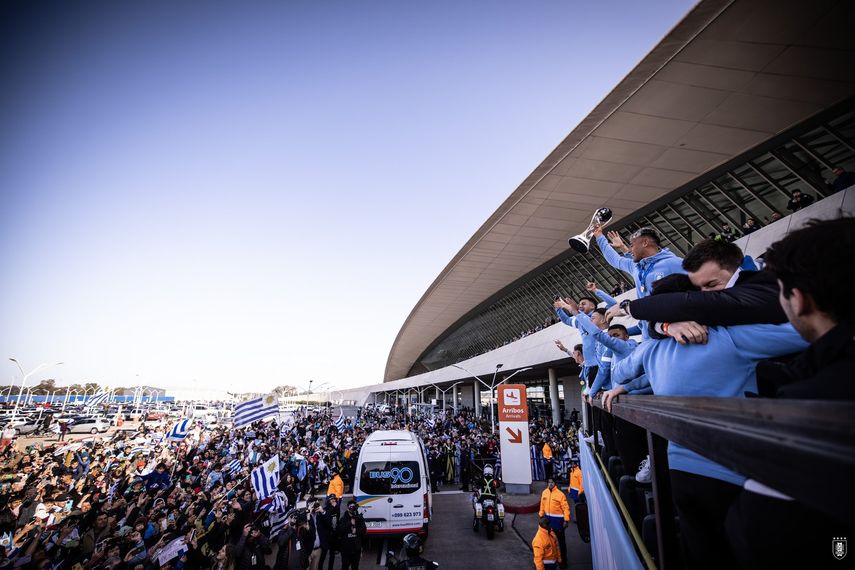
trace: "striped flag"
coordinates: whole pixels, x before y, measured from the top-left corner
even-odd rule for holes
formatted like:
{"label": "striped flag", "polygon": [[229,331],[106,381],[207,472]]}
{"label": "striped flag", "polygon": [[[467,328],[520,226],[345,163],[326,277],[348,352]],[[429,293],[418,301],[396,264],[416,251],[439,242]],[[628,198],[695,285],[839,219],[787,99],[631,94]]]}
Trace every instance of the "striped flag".
{"label": "striped flag", "polygon": [[180,440],[184,439],[187,435],[189,431],[190,427],[190,419],[186,418],[183,418],[176,423],[166,437],[170,440]]}
{"label": "striped flag", "polygon": [[273,457],[252,471],[251,478],[253,488],[259,500],[265,499],[273,494],[277,489],[279,482],[279,472],[280,468],[278,455],[274,455]]}
{"label": "striped flag", "polygon": [[100,392],[95,394],[85,401],[84,407],[88,407],[97,406],[106,403],[110,395],[109,393],[105,392]]}
{"label": "striped flag", "polygon": [[227,464],[226,467],[227,470],[230,475],[233,476],[240,472],[241,468],[242,468],[241,463],[239,459],[234,459]]}
{"label": "striped flag", "polygon": [[272,395],[268,395],[243,402],[235,407],[234,416],[234,427],[241,427],[266,417],[278,414],[278,404],[276,398]]}
{"label": "striped flag", "polygon": [[335,426],[339,433],[343,432],[345,428],[345,422],[343,416],[343,410],[344,409],[340,408],[340,414],[339,418],[335,421]]}
{"label": "striped flag", "polygon": [[273,495],[259,502],[259,504],[256,510],[259,511],[263,511],[284,512],[288,506],[288,500],[286,495],[281,491],[276,491]]}
{"label": "striped flag", "polygon": [[270,528],[270,532],[269,536],[271,541],[281,532],[286,525],[291,510],[285,511],[286,512],[271,511],[269,516]]}

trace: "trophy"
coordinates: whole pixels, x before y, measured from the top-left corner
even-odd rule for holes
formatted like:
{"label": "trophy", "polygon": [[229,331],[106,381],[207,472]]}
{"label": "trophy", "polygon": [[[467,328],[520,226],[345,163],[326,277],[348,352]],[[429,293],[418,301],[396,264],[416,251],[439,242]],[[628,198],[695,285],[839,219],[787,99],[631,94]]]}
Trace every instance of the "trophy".
{"label": "trophy", "polygon": [[585,231],[569,239],[569,245],[576,251],[580,253],[587,253],[594,229],[598,226],[605,226],[611,220],[613,215],[611,209],[603,207],[596,210],[589,225]]}

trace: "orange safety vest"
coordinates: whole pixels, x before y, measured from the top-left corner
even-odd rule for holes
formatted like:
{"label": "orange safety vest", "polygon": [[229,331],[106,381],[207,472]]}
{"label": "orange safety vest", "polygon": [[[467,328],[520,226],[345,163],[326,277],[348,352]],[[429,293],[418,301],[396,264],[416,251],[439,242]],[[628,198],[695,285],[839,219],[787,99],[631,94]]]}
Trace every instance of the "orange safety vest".
{"label": "orange safety vest", "polygon": [[583,485],[582,472],[579,467],[574,467],[571,472],[570,479],[570,483],[567,491],[576,490],[580,494],[584,492]]}
{"label": "orange safety vest", "polygon": [[547,460],[551,460],[553,456],[553,454],[551,448],[548,443],[544,443],[542,450],[542,454],[544,459]]}
{"label": "orange safety vest", "polygon": [[538,531],[532,542],[532,547],[534,555],[534,565],[537,570],[545,570],[544,563],[561,563],[562,561],[556,535],[552,530],[538,527]]}
{"label": "orange safety vest", "polygon": [[551,492],[548,487],[542,493],[539,512],[540,517],[546,516],[557,517],[561,517],[566,521],[570,521],[570,508],[565,494],[556,486]]}
{"label": "orange safety vest", "polygon": [[337,475],[330,480],[327,491],[327,495],[334,494],[341,500],[344,490],[344,485],[342,479]]}

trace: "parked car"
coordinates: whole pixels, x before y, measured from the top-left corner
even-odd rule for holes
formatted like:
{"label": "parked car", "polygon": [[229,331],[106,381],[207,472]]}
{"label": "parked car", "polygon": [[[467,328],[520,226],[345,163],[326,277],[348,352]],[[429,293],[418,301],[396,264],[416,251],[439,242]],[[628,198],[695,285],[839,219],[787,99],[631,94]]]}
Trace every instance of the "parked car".
{"label": "parked car", "polygon": [[[13,425],[16,435],[26,435],[34,432],[42,426],[42,422],[28,419],[16,418]],[[4,425],[2,429],[6,429],[6,425]],[[13,422],[7,422],[8,424]]]}
{"label": "parked car", "polygon": [[71,425],[68,433],[88,433],[92,434],[103,433],[107,431],[109,427],[109,422],[101,418],[85,418],[74,421]]}

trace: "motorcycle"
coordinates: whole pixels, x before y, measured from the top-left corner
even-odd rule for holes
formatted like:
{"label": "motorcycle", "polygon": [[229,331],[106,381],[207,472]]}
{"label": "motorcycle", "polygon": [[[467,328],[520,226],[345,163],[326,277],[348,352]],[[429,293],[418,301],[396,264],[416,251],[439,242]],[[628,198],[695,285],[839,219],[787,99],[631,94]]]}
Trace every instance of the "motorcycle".
{"label": "motorcycle", "polygon": [[473,526],[473,531],[478,532],[480,524],[484,526],[488,540],[493,540],[496,528],[501,533],[504,529],[504,506],[497,498],[481,497],[479,493],[476,493],[473,500],[474,511]]}

